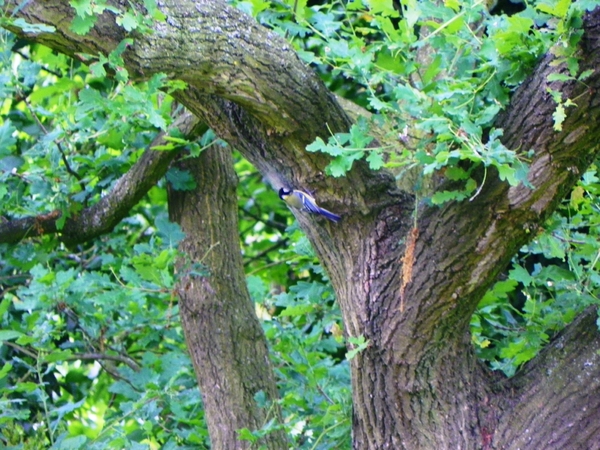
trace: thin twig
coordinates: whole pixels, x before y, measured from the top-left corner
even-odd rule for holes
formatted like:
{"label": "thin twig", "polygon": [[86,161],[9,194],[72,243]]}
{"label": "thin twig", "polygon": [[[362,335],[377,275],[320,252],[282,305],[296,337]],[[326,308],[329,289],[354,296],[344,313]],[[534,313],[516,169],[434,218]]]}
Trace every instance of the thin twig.
{"label": "thin twig", "polygon": [[60,153],[67,172],[77,179],[82,190],[83,192],[86,189],[85,184],[83,181],[83,177],[71,168],[65,153],[60,143],[59,142],[55,142],[56,145]]}
{"label": "thin twig", "polygon": [[[63,78],[63,74],[59,72],[49,68],[47,66],[41,65],[40,64],[40,68],[45,71],[60,78]],[[27,60],[31,60],[31,58],[30,57],[19,50],[12,49],[13,53],[20,55],[23,59]]]}
{"label": "thin twig", "polygon": [[283,238],[277,242],[272,246],[266,249],[244,262],[244,265],[248,265],[257,260],[260,259],[269,253],[287,244],[289,240],[288,238]]}
{"label": "thin twig", "polygon": [[38,354],[26,348],[12,342],[8,341],[3,341],[3,345],[5,345],[11,347],[20,352],[32,358],[36,359],[38,358]]}
{"label": "thin twig", "polygon": [[123,363],[130,367],[130,368],[136,372],[139,372],[141,369],[139,365],[132,359],[126,356],[116,355],[111,355],[99,353],[84,353],[80,354],[75,354],[72,356],[65,359],[70,361],[75,360],[110,360]]}

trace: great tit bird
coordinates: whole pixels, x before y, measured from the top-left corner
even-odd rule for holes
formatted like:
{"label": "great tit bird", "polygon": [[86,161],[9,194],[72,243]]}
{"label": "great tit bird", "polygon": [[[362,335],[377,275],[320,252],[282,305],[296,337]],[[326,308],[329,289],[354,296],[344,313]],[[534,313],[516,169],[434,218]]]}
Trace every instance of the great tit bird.
{"label": "great tit bird", "polygon": [[310,213],[319,214],[334,222],[341,220],[341,217],[329,211],[318,206],[314,198],[310,195],[299,190],[293,190],[285,188],[281,188],[279,191],[279,197],[289,205],[294,208],[307,211]]}

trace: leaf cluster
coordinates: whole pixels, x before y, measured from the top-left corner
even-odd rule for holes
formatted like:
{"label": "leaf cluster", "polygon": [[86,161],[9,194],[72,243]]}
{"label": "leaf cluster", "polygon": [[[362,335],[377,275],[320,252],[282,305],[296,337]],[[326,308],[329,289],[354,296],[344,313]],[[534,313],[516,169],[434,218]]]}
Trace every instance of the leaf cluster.
{"label": "leaf cluster", "polygon": [[150,31],[154,20],[165,20],[164,14],[157,8],[156,0],[143,0],[144,11],[134,8],[132,2],[129,9],[122,10],[106,0],[71,0],[70,3],[76,13],[71,25],[71,30],[77,34],[84,35],[88,33],[92,28],[101,14],[109,12],[115,15],[117,24],[121,26],[128,32],[136,30],[146,33]]}
{"label": "leaf cluster", "polygon": [[15,57],[11,56],[11,49],[22,44],[16,41],[12,35],[4,32],[1,36],[3,46],[0,56],[0,77],[4,81],[0,93],[5,99],[1,112],[3,118],[0,128],[0,208],[14,218],[35,215],[60,210],[62,214],[59,229],[69,216],[96,202],[135,161],[156,135],[157,129],[167,129],[170,123],[171,101],[161,93],[163,76],[157,76],[136,86],[109,81],[104,75],[96,76],[85,66],[38,45],[23,47]]}
{"label": "leaf cluster", "polygon": [[597,174],[597,169],[594,165],[583,177],[570,196],[546,224],[544,230],[528,245],[523,247],[501,280],[484,296],[471,320],[471,327],[473,342],[480,356],[494,368],[512,376],[520,366],[534,357],[549,339],[575,318],[585,307],[600,304],[600,242],[598,234],[600,219],[600,180]]}
{"label": "leaf cluster", "polygon": [[[208,436],[194,372],[186,351],[173,288],[176,278],[174,267],[177,245],[183,236],[178,226],[167,220],[165,183],[160,182],[112,233],[87,244],[66,248],[55,235],[26,240],[14,246],[0,245],[0,342],[0,446],[19,448],[176,448],[188,446],[208,449]],[[11,34],[2,31],[0,57],[0,207],[4,220],[62,212],[63,220],[96,203],[133,164],[161,130],[166,130],[171,122],[172,100],[161,93],[164,77],[158,76],[137,85],[109,80],[103,72],[57,54],[44,47],[16,40]],[[172,173],[169,179],[176,188],[187,188],[186,173]],[[189,145],[173,135],[173,149]]]}
{"label": "leaf cluster", "polygon": [[[346,133],[332,133],[328,143],[319,137],[307,150],[327,153],[333,158],[326,171],[333,176],[343,176],[357,159],[366,158],[371,168],[393,167],[399,178],[406,176],[406,170],[417,168],[421,177],[411,188],[419,189],[432,174],[444,176],[450,168],[450,180],[463,188],[435,193],[423,192],[434,204],[469,198],[476,194],[484,182],[473,175],[478,166],[497,169],[502,179],[514,186],[526,182],[528,149],[506,149],[501,141],[502,131],[493,128],[494,119],[508,101],[511,90],[522,82],[543,54],[552,49],[557,56],[555,64],[568,64],[570,76],[582,80],[590,74],[580,74],[575,49],[581,35],[581,14],[594,6],[589,2],[572,2],[563,0],[527,2],[524,10],[512,16],[491,14],[483,1],[449,1],[441,4],[403,0],[395,4],[390,0],[364,0],[309,3],[305,1],[268,2],[263,0],[239,1],[238,6],[290,39],[303,59],[317,70],[333,91],[367,108],[372,115]],[[557,96],[556,128],[563,122],[565,108],[574,103]]]}
{"label": "leaf cluster", "polygon": [[[293,225],[287,229],[290,245],[281,252],[288,266],[288,272],[297,278],[288,285],[285,291],[268,277],[249,276],[248,282],[271,349],[271,355],[280,390],[280,398],[277,403],[281,409],[284,421],[280,424],[273,420],[259,430],[240,430],[240,437],[255,443],[263,434],[283,427],[291,440],[293,448],[304,449],[327,449],[350,448],[351,408],[350,374],[339,310],[331,287],[322,267],[318,264],[307,238]],[[274,406],[260,401],[260,397],[256,399],[261,407],[270,408]]]}
{"label": "leaf cluster", "polygon": [[0,306],[2,350],[0,354],[2,365],[0,384],[1,400],[5,407],[0,421],[11,426],[0,434],[5,445],[18,445],[38,440],[46,448],[124,448],[133,445],[148,445],[154,447],[177,448],[183,444],[207,447],[208,439],[193,369],[185,350],[176,297],[173,293],[176,246],[183,235],[178,226],[169,222],[163,212],[152,225],[139,218],[121,226],[115,233],[90,247],[75,252],[60,248],[50,239],[36,245],[2,248],[6,258],[2,268],[3,299]]}

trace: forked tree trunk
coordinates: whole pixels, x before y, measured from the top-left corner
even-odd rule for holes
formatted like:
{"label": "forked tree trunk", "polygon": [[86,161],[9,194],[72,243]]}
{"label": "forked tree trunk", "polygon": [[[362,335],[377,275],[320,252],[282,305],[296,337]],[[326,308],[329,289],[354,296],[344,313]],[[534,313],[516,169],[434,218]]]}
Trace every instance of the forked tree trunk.
{"label": "forked tree trunk", "polygon": [[[338,225],[300,214],[298,218],[328,271],[340,303],[347,335],[367,337],[370,345],[352,361],[355,449],[545,449],[598,448],[600,433],[597,416],[600,399],[600,362],[596,351],[600,342],[592,310],[585,313],[517,376],[507,381],[491,374],[475,360],[468,336],[469,320],[479,300],[519,247],[533,238],[544,221],[599,152],[600,134],[600,75],[596,72],[583,83],[553,83],[552,88],[577,101],[577,108],[570,108],[561,132],[553,131],[554,102],[546,92],[548,74],[561,70],[548,57],[540,62],[532,78],[516,93],[512,105],[498,120],[508,148],[534,151],[530,174],[531,187],[508,187],[491,171],[475,200],[435,207],[418,204],[417,223],[413,227],[414,195],[399,190],[392,175],[372,172],[359,162],[346,178],[328,179],[321,174],[327,158],[303,151],[316,137],[347,128],[350,120],[320,82],[296,57],[287,43],[219,0],[161,2],[167,21],[155,26],[155,34],[139,36],[124,56],[127,69],[143,77],[162,71],[189,83],[186,89],[175,94],[176,98],[255,164],[275,189],[285,185],[314,188],[324,206],[344,216]],[[197,276],[182,269],[181,313],[204,398],[214,448],[233,448],[234,428],[260,426],[265,419],[252,405],[251,396],[260,388],[273,395],[264,342],[245,293],[237,243],[229,161],[225,155],[203,155],[203,163],[187,163],[204,190],[170,196],[172,215],[189,235],[183,248],[192,262],[206,262],[212,276]],[[29,2],[14,13],[30,22],[56,26],[57,34],[28,36],[66,53],[109,51],[125,36],[109,14],[102,16],[89,36],[77,36],[67,30],[71,9],[59,0]],[[600,67],[600,9],[585,18],[584,38],[580,46],[581,71]],[[274,436],[267,444],[270,449],[286,448],[282,436]],[[222,410],[222,403],[237,406],[240,414]],[[220,370],[233,374],[228,382]],[[11,11],[21,2],[8,2]],[[243,369],[247,363],[255,373]]]}

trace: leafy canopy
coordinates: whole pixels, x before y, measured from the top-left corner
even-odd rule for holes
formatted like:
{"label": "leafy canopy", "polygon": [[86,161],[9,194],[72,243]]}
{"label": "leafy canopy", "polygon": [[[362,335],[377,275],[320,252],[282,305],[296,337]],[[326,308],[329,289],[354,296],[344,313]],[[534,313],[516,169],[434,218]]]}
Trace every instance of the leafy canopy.
{"label": "leafy canopy", "polygon": [[[194,189],[192,174],[172,169],[110,234],[69,249],[52,235],[1,246],[0,355],[0,441],[21,448],[208,448],[208,437],[192,367],[185,352],[174,286],[178,278],[173,268],[182,231],[166,219],[166,188]],[[492,128],[495,116],[508,103],[509,95],[546,51],[551,51],[570,68],[563,76],[586,82],[573,50],[581,35],[581,13],[596,6],[594,1],[544,1],[527,3],[525,10],[511,16],[490,14],[484,2],[450,0],[443,3],[402,1],[398,9],[390,0],[321,2],[252,0],[235,4],[290,40],[303,60],[317,71],[332,91],[368,109],[349,131],[317,140],[306,149],[331,154],[328,174],[341,177],[362,157],[374,169],[389,168],[401,179],[414,169],[418,175],[409,187],[434,204],[476,196],[481,184],[471,176],[476,166],[497,171],[510,185],[526,182],[528,149],[507,149],[501,144],[502,130]],[[184,147],[192,156],[208,145],[221,145],[209,131],[200,142],[188,142],[171,129],[173,102],[166,92],[182,87],[159,75],[143,83],[131,83],[121,59],[127,40],[111,55],[83,55],[76,61],[2,31],[0,54],[0,201],[3,217],[12,219],[61,212],[62,222],[98,201],[135,162],[160,130],[169,131],[170,142],[156,151],[173,151]],[[240,437],[253,442],[275,428],[285,428],[295,449],[350,448],[350,381],[343,327],[331,287],[305,236],[290,221],[290,214],[251,166],[238,155],[240,233],[249,288],[269,341],[280,387],[284,423],[269,422],[260,430],[239,430]],[[597,169],[593,166],[539,235],[515,257],[513,265],[483,299],[472,320],[473,342],[484,361],[510,375],[586,305],[598,303],[599,215]],[[152,0],[143,2],[149,15],[131,8],[122,11],[101,2],[71,1],[77,15],[71,29],[86,34],[102,11],[109,9],[126,31],[148,31],[152,21],[165,19]],[[452,191],[426,192],[427,176],[442,173],[461,187]],[[556,104],[555,125],[558,129],[574,100],[551,91]],[[53,31],[47,27],[4,16],[1,24],[13,24],[34,33]],[[356,352],[368,344],[358,338],[349,344]],[[255,399],[261,407],[272,408],[260,392]],[[201,264],[193,269],[206,277]]]}

